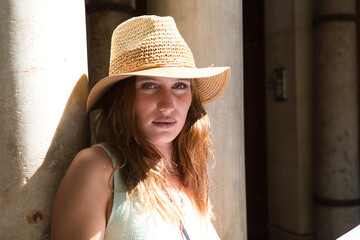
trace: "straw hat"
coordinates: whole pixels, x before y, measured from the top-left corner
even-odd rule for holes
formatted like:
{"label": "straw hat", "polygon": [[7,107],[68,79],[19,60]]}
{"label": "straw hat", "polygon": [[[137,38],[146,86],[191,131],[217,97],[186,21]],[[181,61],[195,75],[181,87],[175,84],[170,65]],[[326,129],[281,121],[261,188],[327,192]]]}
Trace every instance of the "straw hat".
{"label": "straw hat", "polygon": [[144,76],[195,79],[198,81],[200,99],[202,103],[208,103],[220,96],[227,86],[230,76],[230,67],[222,67],[196,68],[192,52],[181,36],[172,17],[146,16],[140,16],[128,20],[119,25],[113,32],[111,46],[109,76],[102,79],[94,86],[89,94],[87,102],[87,111],[89,112],[103,95],[108,90],[116,83],[126,78],[133,76]]}

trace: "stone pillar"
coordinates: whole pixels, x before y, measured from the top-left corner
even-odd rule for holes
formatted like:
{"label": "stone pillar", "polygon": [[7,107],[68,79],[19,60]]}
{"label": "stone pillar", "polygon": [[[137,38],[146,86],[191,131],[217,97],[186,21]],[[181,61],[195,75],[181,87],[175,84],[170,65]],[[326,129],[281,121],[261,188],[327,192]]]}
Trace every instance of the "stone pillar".
{"label": "stone pillar", "polygon": [[314,106],[314,67],[313,60],[314,56],[313,35],[313,28],[314,0],[269,0],[264,2],[265,6],[265,54],[266,78],[270,79],[278,69],[285,68],[285,83],[286,100],[276,99],[274,92],[277,88],[267,86],[266,95],[266,116],[267,128],[266,132],[267,144],[268,192],[268,208],[269,212],[268,225],[270,240],[311,240],[315,238],[314,234],[313,175],[314,123],[313,118]]}
{"label": "stone pillar", "polygon": [[198,67],[207,67],[211,65],[220,66],[229,65],[232,70],[232,76],[228,87],[224,94],[216,101],[206,106],[212,125],[213,141],[215,149],[216,165],[211,171],[211,200],[213,204],[216,218],[214,225],[222,239],[247,239],[246,228],[245,184],[244,163],[243,100],[242,43],[242,1],[228,0],[223,1],[213,0],[184,0],[180,1],[166,0],[147,0],[147,13],[163,16],[169,15],[174,17],[180,32],[192,50]]}
{"label": "stone pillar", "polygon": [[315,159],[316,163],[316,171],[315,175],[316,187],[316,231],[317,239],[335,239],[360,223],[359,159],[358,124],[357,65],[357,43],[355,15],[356,7],[356,0],[318,0],[316,8],[317,16],[315,23],[316,37],[315,46],[316,52],[315,56],[316,82],[316,123],[315,127],[316,135]]}
{"label": "stone pillar", "polygon": [[27,1],[5,0],[1,2],[0,15],[0,102],[0,183],[0,227],[1,239],[49,239],[49,226],[52,202],[59,183],[72,159],[78,151],[86,146],[88,142],[88,123],[85,107],[88,92],[85,18],[84,2],[80,1],[43,1],[39,0]]}
{"label": "stone pillar", "polygon": [[[101,79],[109,75],[110,48],[111,42],[111,37],[114,29],[121,23],[137,14],[136,8],[137,8],[135,0],[114,0],[110,1],[98,0],[86,0],[87,31],[89,77],[89,81],[90,89]],[[95,110],[96,111],[91,112],[90,117],[91,129],[93,129],[96,118],[99,112]],[[93,136],[92,136],[92,143],[96,142]],[[90,132],[93,134],[93,131]]]}

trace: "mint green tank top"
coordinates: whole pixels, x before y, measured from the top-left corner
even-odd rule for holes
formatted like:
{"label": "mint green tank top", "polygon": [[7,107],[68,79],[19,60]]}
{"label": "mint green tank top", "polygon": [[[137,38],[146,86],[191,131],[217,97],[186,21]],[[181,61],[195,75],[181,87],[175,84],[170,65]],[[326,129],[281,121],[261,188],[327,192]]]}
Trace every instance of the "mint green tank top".
{"label": "mint green tank top", "polygon": [[[185,238],[180,229],[165,221],[157,211],[152,211],[151,213],[147,213],[144,211],[139,211],[141,207],[139,202],[131,203],[127,200],[127,195],[125,187],[121,179],[119,171],[114,171],[114,188],[115,190],[113,202],[112,211],[106,228],[104,240],[184,240]],[[189,199],[186,197],[183,210],[184,212],[184,226],[191,240],[197,240],[201,239],[212,240],[216,240],[220,239],[217,234],[211,222],[204,227],[200,222],[198,216]],[[113,163],[114,167],[116,166],[116,159],[115,157],[104,144],[97,144],[107,152]]]}

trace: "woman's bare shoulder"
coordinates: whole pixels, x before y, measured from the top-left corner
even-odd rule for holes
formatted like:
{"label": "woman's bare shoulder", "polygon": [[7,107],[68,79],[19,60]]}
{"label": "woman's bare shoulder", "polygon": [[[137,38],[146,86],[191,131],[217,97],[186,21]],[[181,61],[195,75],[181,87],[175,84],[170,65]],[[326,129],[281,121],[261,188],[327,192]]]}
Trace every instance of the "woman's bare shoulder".
{"label": "woman's bare shoulder", "polygon": [[111,160],[107,153],[100,147],[91,147],[81,151],[76,155],[66,173],[60,185],[54,201],[52,219],[52,239],[81,239],[93,236],[92,234],[103,233],[106,225],[106,216],[107,206],[112,196],[111,178],[113,171],[113,165]]}
{"label": "woman's bare shoulder", "polygon": [[109,156],[103,148],[99,146],[92,146],[94,147],[87,148],[80,151],[75,157],[71,164],[70,168],[73,167],[79,167],[83,168],[83,167],[96,172],[103,173],[108,171],[112,172],[113,168],[112,160],[111,160]]}

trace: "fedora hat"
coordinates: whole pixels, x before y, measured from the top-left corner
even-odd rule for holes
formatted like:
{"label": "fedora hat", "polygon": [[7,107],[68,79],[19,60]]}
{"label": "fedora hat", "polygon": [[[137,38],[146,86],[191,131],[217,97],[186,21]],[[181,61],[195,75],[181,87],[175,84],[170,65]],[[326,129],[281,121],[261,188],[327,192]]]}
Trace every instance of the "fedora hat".
{"label": "fedora hat", "polygon": [[87,102],[87,112],[91,111],[102,96],[116,83],[126,78],[134,76],[164,77],[175,78],[196,79],[201,103],[208,103],[214,100],[221,95],[226,88],[230,77],[230,67],[218,67],[196,68],[192,52],[180,34],[172,17],[161,17],[152,15],[146,16],[134,17],[120,24],[114,31],[112,36],[110,57],[109,76],[102,79],[93,87],[89,94]]}

